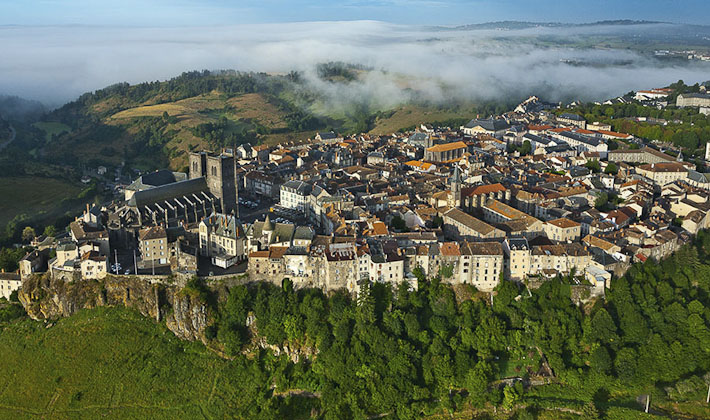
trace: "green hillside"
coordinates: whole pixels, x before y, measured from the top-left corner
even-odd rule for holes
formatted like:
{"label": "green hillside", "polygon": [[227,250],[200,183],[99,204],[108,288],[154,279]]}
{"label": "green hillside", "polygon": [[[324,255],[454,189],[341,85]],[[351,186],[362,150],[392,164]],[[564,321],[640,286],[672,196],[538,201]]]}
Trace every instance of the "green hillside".
{"label": "green hillside", "polygon": [[311,401],[293,397],[282,399],[274,398],[278,403],[269,403],[271,393],[269,376],[262,367],[243,358],[230,361],[219,358],[199,344],[181,341],[165,328],[131,310],[119,308],[99,308],[82,312],[70,318],[60,320],[49,329],[42,323],[26,320],[13,323],[0,332],[0,363],[3,373],[0,377],[0,418],[29,419],[45,418],[58,419],[127,419],[148,418],[152,419],[273,418],[309,418]]}
{"label": "green hillside", "polygon": [[[76,100],[46,115],[30,129],[35,131],[19,140],[26,140],[29,157],[51,164],[66,165],[117,165],[124,162],[134,167],[149,169],[167,165],[180,170],[186,165],[188,152],[197,149],[219,149],[247,142],[272,144],[301,141],[313,136],[317,130],[334,130],[347,134],[371,131],[377,134],[390,133],[416,124],[454,119],[460,120],[469,118],[477,108],[471,103],[457,103],[445,108],[422,102],[398,105],[387,110],[371,99],[333,98],[297,73],[278,75],[229,71],[217,72],[187,72],[171,80],[133,85],[122,83],[83,95]],[[356,87],[368,70],[337,63],[330,63],[319,66],[320,83],[345,93],[349,87]],[[334,100],[339,106],[331,106]]]}
{"label": "green hillside", "polygon": [[[343,292],[326,296],[319,290],[293,290],[286,279],[281,288],[266,283],[232,286],[228,297],[217,302],[198,281],[188,289],[209,303],[215,314],[205,334],[211,346],[233,359],[222,359],[200,344],[177,340],[165,327],[128,309],[87,309],[50,327],[28,320],[14,321],[0,331],[0,418],[195,418],[444,419],[654,419],[658,418],[707,419],[710,413],[705,397],[710,381],[710,235],[702,231],[693,244],[685,246],[667,260],[634,265],[625,277],[614,280],[605,299],[578,306],[571,302],[572,279],[554,278],[529,293],[510,282],[501,282],[493,301],[466,286],[450,287],[435,279],[420,279],[418,292],[376,283],[355,301]],[[260,342],[301,354],[296,364],[285,355],[277,357],[255,345]],[[641,414],[640,396],[651,395],[653,414]],[[252,315],[256,322],[245,326]]]}

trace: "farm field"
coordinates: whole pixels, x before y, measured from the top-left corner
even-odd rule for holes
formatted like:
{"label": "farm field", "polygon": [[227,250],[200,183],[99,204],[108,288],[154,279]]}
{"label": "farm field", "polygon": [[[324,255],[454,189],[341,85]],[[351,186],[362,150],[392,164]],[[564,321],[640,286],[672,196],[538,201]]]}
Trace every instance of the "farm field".
{"label": "farm field", "polygon": [[34,123],[33,126],[41,130],[45,133],[45,138],[47,141],[51,141],[53,135],[58,135],[66,132],[70,132],[71,128],[63,123],[55,122],[45,122],[43,121]]}
{"label": "farm field", "polygon": [[383,118],[377,118],[375,125],[370,131],[371,134],[391,134],[401,129],[424,123],[440,121],[444,121],[452,119],[468,119],[472,118],[472,114],[464,110],[439,110],[410,105],[397,108],[390,116]]}
{"label": "farm field", "polygon": [[0,181],[0,196],[4,198],[0,204],[0,226],[4,226],[17,215],[22,213],[32,216],[51,211],[61,200],[75,198],[81,190],[79,186],[57,179],[34,177],[2,177]]}

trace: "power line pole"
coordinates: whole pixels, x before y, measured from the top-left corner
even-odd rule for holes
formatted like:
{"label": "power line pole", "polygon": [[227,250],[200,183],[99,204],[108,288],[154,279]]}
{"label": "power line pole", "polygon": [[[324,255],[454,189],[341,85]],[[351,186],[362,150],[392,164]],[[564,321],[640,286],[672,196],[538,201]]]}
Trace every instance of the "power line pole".
{"label": "power line pole", "polygon": [[649,412],[650,402],[650,394],[648,394],[646,400],[645,414]]}
{"label": "power line pole", "polygon": [[115,270],[114,270],[116,275],[118,275],[118,268],[117,253],[117,249],[114,249],[114,254],[115,266]]}
{"label": "power line pole", "polygon": [[137,265],[136,252],[134,248],[133,252],[134,270],[134,274],[137,275]]}

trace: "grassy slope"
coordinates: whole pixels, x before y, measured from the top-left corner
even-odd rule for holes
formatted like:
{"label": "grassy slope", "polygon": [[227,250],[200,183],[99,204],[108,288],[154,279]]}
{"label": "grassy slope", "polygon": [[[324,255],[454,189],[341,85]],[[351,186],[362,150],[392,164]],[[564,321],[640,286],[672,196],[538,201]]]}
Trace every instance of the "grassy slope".
{"label": "grassy slope", "polygon": [[101,308],[82,312],[70,318],[63,319],[47,330],[42,323],[26,320],[12,324],[0,333],[0,363],[3,373],[0,377],[0,418],[15,418],[89,419],[100,418],[202,419],[233,417],[244,418],[250,402],[257,400],[255,392],[263,392],[263,384],[252,383],[261,379],[250,373],[238,376],[235,364],[218,358],[199,344],[181,341],[163,326],[130,310],[114,308]]}
{"label": "grassy slope", "polygon": [[[283,132],[287,129],[284,112],[275,107],[262,94],[252,93],[229,97],[219,92],[214,91],[209,93],[173,102],[160,104],[151,104],[152,100],[138,107],[130,108],[114,114],[104,120],[105,124],[125,128],[127,134],[113,144],[114,149],[121,150],[135,132],[133,124],[142,117],[159,117],[165,112],[179,120],[175,123],[168,125],[166,131],[175,131],[166,147],[183,153],[171,159],[171,167],[178,169],[186,164],[186,155],[190,148],[203,149],[210,148],[206,141],[193,135],[191,129],[202,123],[216,122],[223,116],[238,124],[250,121],[254,121],[278,133],[263,136],[262,141],[267,144],[278,144],[284,142],[302,140],[313,136],[314,132]],[[88,149],[85,158],[106,156],[96,156],[101,150],[87,137],[85,142]],[[110,105],[102,102],[93,106],[96,112]],[[114,101],[113,97],[105,101]]]}
{"label": "grassy slope", "polygon": [[64,198],[75,198],[82,188],[73,184],[57,179],[33,177],[7,177],[0,182],[0,197],[4,197],[0,206],[0,227],[10,221],[15,215],[23,213],[30,215],[35,215],[51,208]]}
{"label": "grassy slope", "polygon": [[56,122],[37,122],[32,125],[41,130],[45,133],[46,139],[49,142],[54,134],[59,135],[66,132],[70,132],[71,128],[64,124]]}
{"label": "grassy slope", "polygon": [[465,110],[439,110],[435,108],[429,108],[411,105],[408,105],[399,107],[389,116],[385,118],[378,118],[370,133],[375,134],[392,134],[400,129],[420,124],[446,120],[456,118],[471,118],[472,114]]}
{"label": "grassy slope", "polygon": [[[200,344],[183,341],[177,338],[163,326],[129,309],[101,307],[82,311],[69,318],[60,319],[50,328],[39,322],[23,319],[0,327],[0,418],[27,419],[45,418],[58,419],[92,419],[97,418],[122,419],[146,418],[155,419],[276,418],[308,418],[311,406],[302,399],[291,397],[285,405],[275,409],[269,388],[272,378],[252,361],[241,359],[230,361],[219,358]],[[579,397],[574,390],[552,384],[529,394],[539,405],[538,420],[562,419],[571,420],[579,419],[574,401]],[[699,401],[673,405],[654,395],[654,406],[673,412],[683,419],[708,418],[708,407]],[[488,409],[476,410],[464,405],[456,414],[443,413],[432,415],[428,419],[510,419],[510,413]],[[633,419],[639,412],[638,404],[628,395],[618,395],[604,410],[627,410]]]}
{"label": "grassy slope", "polygon": [[[255,418],[249,412],[260,398],[257,394],[264,391],[266,378],[255,371],[217,357],[199,344],[179,340],[162,325],[125,308],[99,308],[82,311],[69,318],[62,319],[48,329],[41,323],[24,319],[11,324],[0,332],[0,366],[4,372],[0,379],[0,418],[27,419],[43,418],[62,419],[92,419],[96,418],[125,419],[143,418],[170,419]],[[474,412],[465,410],[453,417],[463,419],[506,419],[510,414],[493,415],[485,410]],[[541,413],[540,419],[576,419],[574,415],[553,410]],[[297,414],[286,406],[277,418],[296,418]],[[430,419],[451,418],[447,415],[432,415]],[[300,417],[308,417],[309,410],[299,410],[303,413]]]}

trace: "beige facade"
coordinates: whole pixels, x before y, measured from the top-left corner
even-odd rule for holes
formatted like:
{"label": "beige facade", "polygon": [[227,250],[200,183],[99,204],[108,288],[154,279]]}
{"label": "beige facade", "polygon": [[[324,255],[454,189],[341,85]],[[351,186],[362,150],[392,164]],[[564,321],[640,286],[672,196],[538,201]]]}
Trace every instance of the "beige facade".
{"label": "beige facade", "polygon": [[443,215],[444,226],[444,230],[447,235],[455,239],[464,239],[479,238],[483,239],[500,238],[505,237],[505,232],[490,225],[458,209],[455,208],[450,210]]}
{"label": "beige facade", "polygon": [[561,218],[553,220],[544,223],[544,230],[548,238],[555,241],[566,242],[578,241],[581,236],[581,224],[566,218]]}
{"label": "beige facade", "polygon": [[107,275],[108,269],[108,260],[106,256],[101,256],[97,251],[92,251],[83,255],[80,263],[82,279],[102,279]]}
{"label": "beige facade", "polygon": [[15,291],[21,288],[22,283],[19,275],[12,273],[11,274],[5,273],[0,273],[0,297],[4,297],[4,298],[9,300],[11,294]]}
{"label": "beige facade", "polygon": [[643,165],[636,168],[637,173],[651,180],[656,184],[662,186],[688,177],[688,171],[686,167],[679,163],[673,162],[664,162],[662,163],[655,163]]}
{"label": "beige facade", "polygon": [[507,260],[505,266],[505,277],[510,280],[519,281],[523,280],[529,272],[531,251],[527,241],[523,238],[512,238],[503,242],[503,246]]}
{"label": "beige facade", "polygon": [[504,269],[504,254],[502,245],[496,242],[480,243],[473,243],[467,242],[460,245],[461,254],[458,273],[458,281],[463,284],[471,284],[481,291],[490,292],[499,284],[500,276]]}
{"label": "beige facade", "polygon": [[141,253],[141,263],[144,268],[156,265],[163,265],[168,264],[168,260],[170,255],[166,230],[161,226],[153,226],[139,231],[139,249]]}
{"label": "beige facade", "polygon": [[241,225],[235,217],[222,214],[214,214],[209,217],[202,220],[199,225],[200,250],[200,254],[212,258],[212,263],[223,268],[227,268],[237,262],[246,258],[247,248],[247,238]]}

